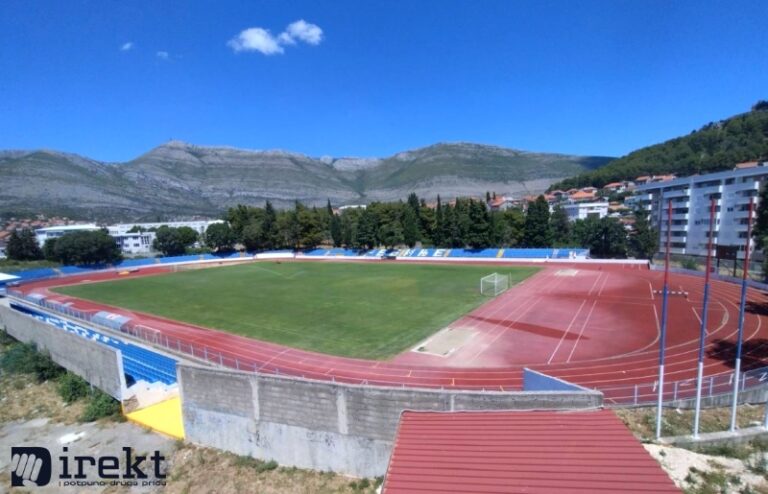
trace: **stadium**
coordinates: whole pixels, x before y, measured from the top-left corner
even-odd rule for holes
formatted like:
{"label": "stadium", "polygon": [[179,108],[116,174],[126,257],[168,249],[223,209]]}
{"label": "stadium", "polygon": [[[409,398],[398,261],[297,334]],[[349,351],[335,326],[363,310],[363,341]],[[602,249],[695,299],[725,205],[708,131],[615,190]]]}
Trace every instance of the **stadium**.
{"label": "stadium", "polygon": [[[187,256],[127,261],[111,269],[93,270],[71,267],[23,273],[21,283],[8,287],[9,310],[0,306],[0,319],[14,338],[35,343],[121,401],[148,426],[199,443],[294,465],[364,476],[384,474],[400,416],[405,410],[456,411],[511,409],[579,410],[655,403],[658,390],[658,361],[663,273],[649,268],[647,262],[590,260],[586,251],[563,249],[444,249],[374,250],[362,253],[340,249],[318,249],[306,252]],[[703,278],[682,272],[670,274],[664,403],[686,408],[695,394],[703,286]],[[724,277],[712,282],[705,356],[703,394],[707,405],[726,404],[732,391],[740,286]],[[758,285],[748,291],[740,398],[745,401],[763,401],[768,325],[763,323],[765,294]],[[175,399],[179,409],[175,419],[167,411],[167,399]],[[166,407],[153,416],[155,406]]]}

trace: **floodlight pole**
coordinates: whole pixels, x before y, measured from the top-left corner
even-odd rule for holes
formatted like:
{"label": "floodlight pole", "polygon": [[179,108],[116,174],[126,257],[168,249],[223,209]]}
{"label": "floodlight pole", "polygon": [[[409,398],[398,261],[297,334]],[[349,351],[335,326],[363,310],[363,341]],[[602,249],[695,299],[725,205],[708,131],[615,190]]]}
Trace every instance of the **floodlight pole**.
{"label": "floodlight pole", "polygon": [[753,198],[750,198],[748,209],[747,236],[745,242],[745,253],[743,269],[740,306],[739,310],[738,331],[733,389],[730,430],[732,433],[736,428],[739,385],[741,370],[741,360],[746,301],[750,248],[750,242],[753,211]]}
{"label": "floodlight pole", "polygon": [[702,387],[703,382],[704,354],[705,342],[707,331],[708,307],[710,282],[711,262],[711,258],[713,243],[713,230],[716,199],[711,199],[709,226],[709,232],[703,300],[700,333],[700,337],[698,359],[697,380],[696,399],[694,420],[693,439],[699,439],[699,433]]}
{"label": "floodlight pole", "polygon": [[667,323],[668,301],[668,291],[670,254],[671,244],[670,240],[671,234],[672,210],[672,204],[670,199],[668,202],[667,227],[665,263],[665,268],[663,290],[662,315],[660,333],[659,364],[658,393],[656,427],[656,440],[660,439],[662,428],[662,413],[663,399],[664,377],[665,346]]}

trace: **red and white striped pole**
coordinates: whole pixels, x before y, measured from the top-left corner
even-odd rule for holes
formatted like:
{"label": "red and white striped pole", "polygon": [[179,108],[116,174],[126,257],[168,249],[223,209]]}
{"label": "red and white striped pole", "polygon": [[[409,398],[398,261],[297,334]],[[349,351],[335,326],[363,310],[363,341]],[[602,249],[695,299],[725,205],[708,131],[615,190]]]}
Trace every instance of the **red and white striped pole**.
{"label": "red and white striped pole", "polygon": [[715,207],[716,203],[716,199],[711,199],[709,225],[707,254],[702,313],[700,331],[700,337],[698,358],[697,381],[694,423],[693,438],[697,439],[699,435],[702,387],[703,381],[704,355],[705,342],[707,333],[708,307],[709,297],[711,266],[711,258],[713,246]]}
{"label": "red and white striped pole", "polygon": [[740,377],[741,371],[741,358],[742,352],[747,286],[750,251],[751,231],[753,212],[753,200],[751,197],[748,208],[748,214],[747,233],[745,241],[745,250],[742,281],[741,296],[738,323],[738,332],[736,353],[731,416],[730,431],[735,431],[737,423],[737,409]]}
{"label": "red and white striped pole", "polygon": [[669,275],[671,242],[672,205],[671,200],[668,203],[666,248],[665,259],[665,268],[663,290],[662,313],[659,343],[659,366],[657,410],[656,431],[656,440],[660,439],[662,430],[662,414],[663,400],[664,380],[665,346],[667,324]]}

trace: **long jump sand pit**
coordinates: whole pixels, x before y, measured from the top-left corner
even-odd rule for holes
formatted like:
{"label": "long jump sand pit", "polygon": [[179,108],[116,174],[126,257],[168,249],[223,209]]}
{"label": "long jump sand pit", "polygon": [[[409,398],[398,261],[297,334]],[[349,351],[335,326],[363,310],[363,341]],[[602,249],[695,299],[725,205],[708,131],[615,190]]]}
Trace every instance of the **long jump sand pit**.
{"label": "long jump sand pit", "polygon": [[418,353],[424,353],[443,357],[447,357],[460,348],[467,342],[475,336],[476,332],[472,329],[460,328],[447,328],[440,331],[424,342],[412,350]]}

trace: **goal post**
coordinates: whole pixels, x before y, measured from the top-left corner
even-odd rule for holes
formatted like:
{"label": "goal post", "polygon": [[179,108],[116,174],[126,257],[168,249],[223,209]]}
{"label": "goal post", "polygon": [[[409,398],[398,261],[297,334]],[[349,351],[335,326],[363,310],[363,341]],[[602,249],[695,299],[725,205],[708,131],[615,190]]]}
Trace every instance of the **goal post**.
{"label": "goal post", "polygon": [[480,283],[480,291],[482,295],[496,296],[502,293],[510,287],[510,279],[509,275],[504,275],[496,273],[492,274],[481,278]]}

